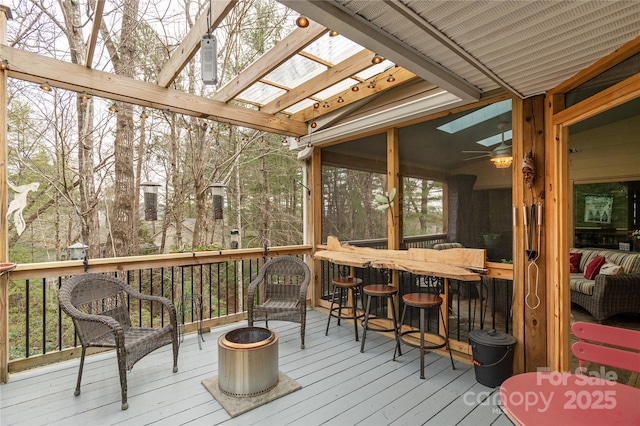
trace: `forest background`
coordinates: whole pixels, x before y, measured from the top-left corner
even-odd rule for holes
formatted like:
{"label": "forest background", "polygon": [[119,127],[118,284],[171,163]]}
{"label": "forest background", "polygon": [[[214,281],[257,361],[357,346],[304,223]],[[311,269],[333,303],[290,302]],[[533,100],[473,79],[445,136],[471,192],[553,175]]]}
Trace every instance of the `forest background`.
{"label": "forest background", "polygon": [[[168,110],[155,110],[59,89],[44,91],[32,83],[10,79],[8,83],[9,182],[15,187],[40,182],[38,190],[28,193],[28,203],[23,212],[26,229],[20,235],[10,220],[10,261],[20,263],[63,260],[69,257],[68,247],[78,243],[87,247],[87,258],[126,256],[208,248],[229,248],[231,229],[239,229],[240,247],[255,247],[302,244],[303,201],[308,192],[302,183],[302,167],[296,152],[283,145],[283,136],[177,114]],[[209,1],[123,0],[107,2],[93,67],[153,83],[161,69],[201,13],[209,6]],[[214,32],[217,39],[218,86],[204,85],[200,77],[198,54],[173,83],[176,89],[206,97],[226,83],[290,32],[297,15],[274,0],[241,0]],[[95,1],[45,1],[23,0],[10,3],[14,19],[8,22],[8,45],[84,65]],[[323,232],[348,240],[386,237],[386,212],[377,210],[374,195],[386,189],[386,175],[325,166],[323,170]],[[407,179],[403,184],[404,235],[442,232],[442,185],[438,182]],[[151,181],[159,185],[157,221],[145,221],[141,184]],[[226,192],[222,219],[214,219],[210,186],[215,183],[225,184]]]}

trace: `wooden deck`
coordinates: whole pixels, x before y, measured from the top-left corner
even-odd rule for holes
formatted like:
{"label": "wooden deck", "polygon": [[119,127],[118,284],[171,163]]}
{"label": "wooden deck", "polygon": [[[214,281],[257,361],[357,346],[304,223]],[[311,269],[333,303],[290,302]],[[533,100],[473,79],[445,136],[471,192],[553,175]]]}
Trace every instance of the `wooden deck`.
{"label": "wooden deck", "polygon": [[217,376],[217,337],[247,323],[241,323],[214,329],[203,336],[206,340],[200,350],[194,335],[188,335],[180,346],[179,373],[173,374],[171,367],[170,346],[162,348],[142,359],[128,375],[128,410],[121,411],[120,390],[114,353],[100,354],[88,358],[85,364],[81,396],[73,396],[79,361],[75,360],[11,375],[8,383],[0,386],[0,425],[24,424],[103,425],[122,424],[135,425],[158,424],[177,425],[181,424],[278,425],[352,425],[423,424],[446,425],[511,425],[511,421],[499,410],[497,391],[476,382],[471,364],[456,360],[456,370],[452,370],[449,358],[436,353],[426,354],[426,381],[419,378],[419,355],[416,349],[403,344],[403,355],[392,362],[394,341],[385,335],[369,331],[364,354],[360,352],[360,343],[355,341],[352,323],[343,323],[339,328],[333,318],[329,334],[325,337],[326,313],[310,310],[307,317],[306,349],[300,350],[299,324],[275,322],[269,325],[279,334],[279,369],[301,385],[301,389],[232,419],[201,383],[202,379]]}

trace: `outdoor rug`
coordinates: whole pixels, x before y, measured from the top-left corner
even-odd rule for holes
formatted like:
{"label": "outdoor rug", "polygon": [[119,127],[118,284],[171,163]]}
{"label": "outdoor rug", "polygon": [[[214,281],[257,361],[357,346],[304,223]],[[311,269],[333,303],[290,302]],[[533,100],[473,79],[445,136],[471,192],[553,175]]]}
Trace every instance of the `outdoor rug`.
{"label": "outdoor rug", "polygon": [[201,381],[204,386],[232,418],[249,411],[255,408],[300,389],[301,385],[283,373],[279,371],[279,381],[276,387],[269,391],[260,395],[251,397],[233,397],[225,394],[219,389],[218,382],[218,375]]}

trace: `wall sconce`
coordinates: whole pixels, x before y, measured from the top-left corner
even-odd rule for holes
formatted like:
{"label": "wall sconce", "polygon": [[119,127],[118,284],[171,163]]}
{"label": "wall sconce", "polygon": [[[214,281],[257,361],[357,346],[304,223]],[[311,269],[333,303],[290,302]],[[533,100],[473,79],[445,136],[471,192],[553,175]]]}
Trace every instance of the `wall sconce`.
{"label": "wall sconce", "polygon": [[309,19],[303,16],[299,16],[296,20],[296,25],[301,28],[305,28],[309,26]]}
{"label": "wall sconce", "polygon": [[39,88],[44,91],[46,92],[50,92],[52,89],[50,85],[45,80],[45,82],[39,85]]}
{"label": "wall sconce", "polygon": [[155,182],[145,182],[140,184],[144,194],[144,221],[157,221],[158,195],[158,190],[161,185]]}
{"label": "wall sconce", "polygon": [[379,64],[384,61],[384,57],[376,53],[372,59],[372,63],[375,64]]}
{"label": "wall sconce", "polygon": [[216,182],[208,186],[212,190],[213,200],[213,219],[223,219],[224,194],[226,186],[220,182]]}
{"label": "wall sconce", "polygon": [[108,109],[109,111],[113,113],[117,113],[118,111],[118,109],[115,103],[113,103]]}

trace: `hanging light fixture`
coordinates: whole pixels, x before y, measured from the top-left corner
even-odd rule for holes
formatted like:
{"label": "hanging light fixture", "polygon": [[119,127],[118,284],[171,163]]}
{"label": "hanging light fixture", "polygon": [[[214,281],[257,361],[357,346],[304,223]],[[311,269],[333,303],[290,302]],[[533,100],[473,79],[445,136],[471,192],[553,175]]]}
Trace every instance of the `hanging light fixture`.
{"label": "hanging light fixture", "polygon": [[334,37],[340,34],[337,31],[333,30],[332,29],[329,33],[330,38],[331,37]]}
{"label": "hanging light fixture", "polygon": [[503,168],[507,168],[511,166],[513,159],[511,152],[511,147],[504,143],[504,129],[508,123],[504,122],[500,122],[497,127],[501,130],[502,138],[502,142],[498,147],[494,149],[495,155],[492,156],[490,160],[492,161],[496,168],[502,169]]}
{"label": "hanging light fixture", "polygon": [[379,64],[384,61],[384,57],[376,53],[372,59],[372,63],[375,64]]}
{"label": "hanging light fixture", "polygon": [[309,25],[309,19],[303,16],[299,16],[296,20],[296,25],[301,28],[307,28]]}
{"label": "hanging light fixture", "polygon": [[83,103],[90,99],[91,97],[89,94],[84,91],[78,94],[78,98],[80,99],[81,103]]}
{"label": "hanging light fixture", "polygon": [[143,110],[141,114],[140,113],[140,118],[143,119],[149,118],[148,117],[148,116],[144,110]]}
{"label": "hanging light fixture", "polygon": [[386,81],[390,83],[395,81],[395,77],[391,74],[390,73]]}
{"label": "hanging light fixture", "polygon": [[9,63],[7,59],[2,59],[0,62],[0,70],[8,70],[9,68]]}
{"label": "hanging light fixture", "polygon": [[107,109],[111,112],[114,113],[118,112],[118,109],[115,103],[114,103]]}
{"label": "hanging light fixture", "polygon": [[326,101],[324,101],[323,108],[329,108],[330,106],[328,102]]}
{"label": "hanging light fixture", "polygon": [[287,146],[288,144],[287,138],[285,137],[283,137],[281,142],[283,146]]}
{"label": "hanging light fixture", "polygon": [[351,87],[351,91],[355,92],[359,91],[359,86],[356,84]]}
{"label": "hanging light fixture", "polygon": [[39,85],[40,89],[46,92],[50,92],[52,89],[50,85],[45,80],[45,82]]}
{"label": "hanging light fixture", "polygon": [[337,100],[337,103],[344,103],[344,98],[343,100],[342,96],[339,96]]}
{"label": "hanging light fixture", "polygon": [[376,86],[375,85],[374,81],[370,81],[370,83],[366,86],[371,89],[375,89]]}

